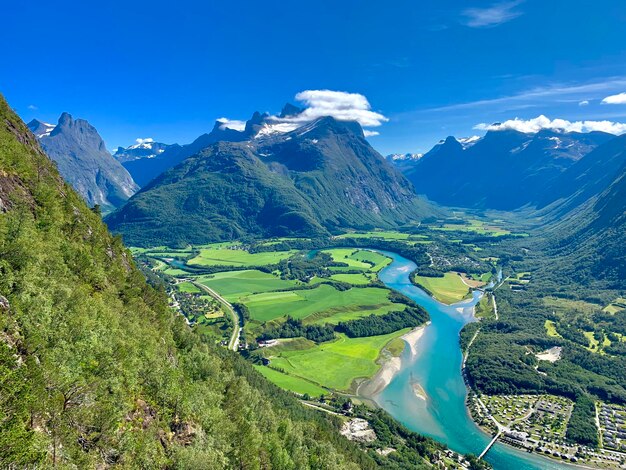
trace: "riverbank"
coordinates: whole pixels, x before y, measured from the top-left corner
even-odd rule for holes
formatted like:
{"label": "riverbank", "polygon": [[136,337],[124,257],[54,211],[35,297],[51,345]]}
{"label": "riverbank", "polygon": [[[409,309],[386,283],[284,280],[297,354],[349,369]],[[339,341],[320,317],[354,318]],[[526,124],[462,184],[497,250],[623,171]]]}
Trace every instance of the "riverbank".
{"label": "riverbank", "polygon": [[[394,373],[390,382],[373,398],[377,405],[410,429],[435,439],[449,446],[454,451],[479,455],[493,438],[474,423],[466,407],[467,389],[461,373],[463,358],[458,335],[464,326],[474,321],[473,308],[480,299],[482,292],[474,290],[471,298],[449,305],[443,304],[412,283],[408,275],[418,267],[413,262],[394,253],[384,252],[395,261],[379,272],[379,279],[388,287],[398,291],[415,301],[429,313],[431,322],[423,331],[416,346],[417,355],[412,357],[413,351],[404,350],[399,371]],[[563,463],[496,442],[484,457],[497,470],[513,468],[523,468],[529,470],[554,470],[572,467]],[[410,362],[406,358],[412,355]]]}
{"label": "riverbank", "polygon": [[[371,400],[388,386],[396,375],[402,370],[402,356],[388,356],[382,360],[384,361],[380,370],[371,378],[361,383],[357,389],[356,395]],[[409,349],[409,361],[411,361],[418,355],[418,344],[430,322],[429,322],[414,329],[399,338],[406,342],[405,350]]]}

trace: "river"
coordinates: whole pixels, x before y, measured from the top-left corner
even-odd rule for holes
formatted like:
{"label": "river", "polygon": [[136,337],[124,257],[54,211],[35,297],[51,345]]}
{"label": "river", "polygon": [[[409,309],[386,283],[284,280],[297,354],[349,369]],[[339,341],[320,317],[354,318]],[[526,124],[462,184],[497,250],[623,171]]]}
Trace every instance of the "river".
{"label": "river", "polygon": [[[410,348],[405,348],[402,359],[402,368],[387,387],[373,398],[378,404],[410,429],[442,442],[455,451],[479,455],[490,441],[491,436],[482,431],[472,420],[465,405],[467,390],[461,374],[462,355],[459,342],[459,334],[463,326],[474,320],[473,308],[482,294],[475,290],[473,298],[450,306],[444,305],[410,282],[409,275],[416,267],[415,263],[394,253],[376,250],[392,258],[393,262],[379,273],[380,280],[389,287],[405,294],[427,310],[432,322],[427,326],[419,342],[417,356],[411,359]],[[522,469],[561,469],[574,467],[550,459],[518,450],[497,442],[484,458],[497,470]],[[413,383],[419,383],[428,396],[427,400],[417,398],[413,388]]]}

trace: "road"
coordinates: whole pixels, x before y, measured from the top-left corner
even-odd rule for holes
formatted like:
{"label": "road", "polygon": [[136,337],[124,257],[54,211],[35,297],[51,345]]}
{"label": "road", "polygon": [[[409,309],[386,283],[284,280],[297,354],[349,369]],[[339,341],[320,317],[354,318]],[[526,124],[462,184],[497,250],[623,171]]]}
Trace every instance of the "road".
{"label": "road", "polygon": [[192,280],[189,280],[193,285],[206,292],[222,304],[227,312],[231,317],[234,325],[233,332],[229,341],[228,348],[233,351],[238,351],[241,330],[239,317],[231,304],[214,290],[202,284]]}
{"label": "road", "polygon": [[464,370],[470,348],[475,340],[480,330],[480,327],[475,333],[468,344],[466,348],[465,352],[463,356],[462,367]]}
{"label": "road", "polygon": [[493,309],[494,309],[495,319],[498,320],[499,320],[498,311],[497,305],[495,297],[495,293],[493,293],[491,294]]}

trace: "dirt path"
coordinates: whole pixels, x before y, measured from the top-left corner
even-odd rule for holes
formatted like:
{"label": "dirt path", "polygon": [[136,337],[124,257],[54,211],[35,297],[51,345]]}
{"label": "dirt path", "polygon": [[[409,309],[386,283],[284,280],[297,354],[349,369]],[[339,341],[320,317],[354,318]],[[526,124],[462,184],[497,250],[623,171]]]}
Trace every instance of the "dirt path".
{"label": "dirt path", "polygon": [[494,313],[496,321],[500,320],[499,319],[497,304],[495,298],[495,293],[492,293],[491,296]]}

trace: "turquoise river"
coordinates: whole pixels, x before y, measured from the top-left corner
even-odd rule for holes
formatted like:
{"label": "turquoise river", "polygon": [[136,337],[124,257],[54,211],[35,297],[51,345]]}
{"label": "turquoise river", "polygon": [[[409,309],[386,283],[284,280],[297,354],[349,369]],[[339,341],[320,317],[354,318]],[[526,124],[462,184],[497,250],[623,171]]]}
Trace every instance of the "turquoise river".
{"label": "turquoise river", "polygon": [[[380,272],[379,279],[389,287],[399,291],[411,298],[427,310],[432,322],[426,327],[418,345],[418,355],[411,357],[410,348],[405,348],[402,359],[402,368],[387,387],[374,397],[377,403],[410,429],[443,442],[455,451],[479,455],[492,438],[480,429],[472,420],[465,405],[467,390],[461,373],[462,355],[459,342],[459,334],[462,327],[473,320],[473,307],[480,298],[480,293],[475,290],[473,299],[448,306],[437,301],[409,281],[409,274],[417,267],[414,263],[394,253],[380,251],[393,259],[392,263]],[[484,458],[497,470],[520,469],[561,469],[574,467],[550,459],[518,450],[497,442]],[[419,383],[427,394],[427,400],[417,398],[413,388],[413,383]]]}

